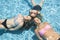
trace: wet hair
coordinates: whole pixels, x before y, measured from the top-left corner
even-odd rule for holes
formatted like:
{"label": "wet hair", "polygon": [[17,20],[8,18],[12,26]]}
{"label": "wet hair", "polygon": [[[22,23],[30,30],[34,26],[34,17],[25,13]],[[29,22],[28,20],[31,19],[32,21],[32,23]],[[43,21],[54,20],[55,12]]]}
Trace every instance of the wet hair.
{"label": "wet hair", "polygon": [[42,11],[41,10],[43,9],[39,6],[41,5],[37,5],[33,7],[32,10]]}

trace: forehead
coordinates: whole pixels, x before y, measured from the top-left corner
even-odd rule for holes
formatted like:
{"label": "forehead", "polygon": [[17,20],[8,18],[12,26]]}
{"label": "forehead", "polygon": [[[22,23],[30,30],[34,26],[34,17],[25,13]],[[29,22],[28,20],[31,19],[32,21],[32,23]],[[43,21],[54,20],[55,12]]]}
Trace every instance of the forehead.
{"label": "forehead", "polygon": [[36,10],[31,10],[31,12],[39,12]]}

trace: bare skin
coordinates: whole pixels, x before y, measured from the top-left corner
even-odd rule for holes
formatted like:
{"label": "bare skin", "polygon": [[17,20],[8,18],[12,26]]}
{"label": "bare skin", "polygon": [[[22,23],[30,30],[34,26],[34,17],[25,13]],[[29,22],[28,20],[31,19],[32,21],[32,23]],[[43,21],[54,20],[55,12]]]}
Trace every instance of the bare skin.
{"label": "bare skin", "polygon": [[39,14],[39,11],[35,10],[30,10],[30,16],[32,17],[36,17],[37,14]]}
{"label": "bare skin", "polygon": [[[47,39],[45,40],[58,40],[59,37],[60,39],[60,35],[57,33],[51,28],[48,30],[47,29],[43,36]],[[50,24],[46,22],[42,23],[40,21],[38,18],[35,18],[34,20],[36,23],[38,27],[38,28],[35,29],[35,32],[37,36],[40,40],[43,40],[39,33],[39,31],[46,27],[46,25],[51,25]],[[38,20],[38,21],[37,22],[37,20]],[[50,27],[51,27],[52,26],[50,26]]]}
{"label": "bare skin", "polygon": [[[30,16],[35,17],[36,17],[36,15],[40,13],[40,11],[34,10],[30,10]],[[44,2],[44,0],[43,0],[39,3],[41,4],[38,4],[41,8]],[[31,1],[34,7],[35,6],[38,5],[33,1],[35,0],[31,0]]]}
{"label": "bare skin", "polygon": [[[31,20],[31,17],[29,16],[22,16],[20,13],[19,15],[18,13],[17,18],[16,20],[15,19],[15,17],[10,19],[8,19],[6,23],[8,28],[11,28],[8,30],[16,30],[22,27],[24,23],[24,20],[27,21]],[[13,28],[12,27],[14,24],[15,26],[14,20],[16,21],[19,23],[19,25],[17,27]],[[6,29],[1,23],[5,21],[4,20],[0,20],[0,24],[0,28]]]}

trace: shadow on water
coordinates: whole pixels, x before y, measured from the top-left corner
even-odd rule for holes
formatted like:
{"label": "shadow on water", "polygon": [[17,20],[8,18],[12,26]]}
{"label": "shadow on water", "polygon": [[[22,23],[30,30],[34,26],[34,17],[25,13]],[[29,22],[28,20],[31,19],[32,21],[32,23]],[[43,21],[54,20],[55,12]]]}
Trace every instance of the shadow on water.
{"label": "shadow on water", "polygon": [[0,31],[0,35],[2,35],[4,32],[5,31],[1,29]]}
{"label": "shadow on water", "polygon": [[7,31],[4,30],[0,30],[0,35],[3,35],[1,34],[7,33],[18,34],[18,35],[22,33],[22,32],[26,30],[27,31],[31,29],[31,30],[34,34],[32,37],[33,40],[39,40],[36,35],[34,30],[36,29],[36,26],[32,26],[31,28],[27,30],[28,29],[24,29],[22,28],[18,30],[13,31],[5,30]]}
{"label": "shadow on water", "polygon": [[0,35],[3,35],[5,33],[9,33],[16,34],[20,34],[24,31],[26,30],[22,28],[21,29],[13,31],[6,30],[2,29],[0,31]]}
{"label": "shadow on water", "polygon": [[31,38],[34,40],[39,40],[36,35],[34,30],[36,29],[36,26],[33,26],[31,29],[32,32],[34,32],[34,36]]}

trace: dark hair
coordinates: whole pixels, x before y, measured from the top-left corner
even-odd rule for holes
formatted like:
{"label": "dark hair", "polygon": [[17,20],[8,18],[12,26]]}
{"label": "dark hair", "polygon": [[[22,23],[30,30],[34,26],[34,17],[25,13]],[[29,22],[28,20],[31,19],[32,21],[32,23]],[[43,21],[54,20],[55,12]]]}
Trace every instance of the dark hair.
{"label": "dark hair", "polygon": [[35,24],[33,19],[29,20],[31,21],[26,22],[25,21],[23,26],[25,30],[26,28],[27,30],[31,28],[32,26],[36,26],[36,24]]}
{"label": "dark hair", "polygon": [[40,19],[42,23],[42,16],[39,12],[39,15],[38,13],[36,17]]}
{"label": "dark hair", "polygon": [[58,39],[59,40],[60,40],[60,38]]}
{"label": "dark hair", "polygon": [[32,10],[42,11],[41,10],[43,9],[39,6],[41,5],[37,5],[33,7]]}

